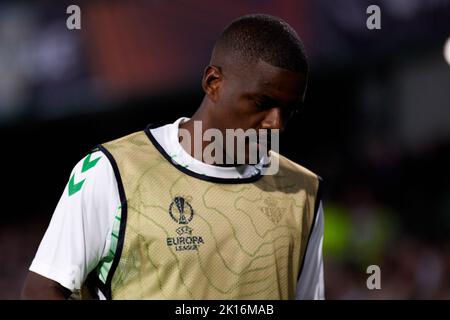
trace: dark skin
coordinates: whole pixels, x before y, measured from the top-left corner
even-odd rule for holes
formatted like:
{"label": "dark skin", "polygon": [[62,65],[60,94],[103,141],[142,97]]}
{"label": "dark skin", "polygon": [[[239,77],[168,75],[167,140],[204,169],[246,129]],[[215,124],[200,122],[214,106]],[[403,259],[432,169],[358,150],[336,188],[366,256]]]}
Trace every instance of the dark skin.
{"label": "dark skin", "polygon": [[71,294],[71,291],[61,285],[57,282],[30,271],[27,276],[25,282],[24,286],[21,293],[21,299],[26,300],[65,300],[69,298]]}
{"label": "dark skin", "polygon": [[[288,121],[301,103],[306,86],[306,78],[303,74],[294,72],[271,65],[261,60],[252,64],[248,64],[231,55],[224,55],[214,54],[210,64],[205,70],[202,82],[203,88],[206,94],[199,108],[190,120],[180,125],[180,127],[189,130],[192,140],[190,146],[194,146],[194,121],[202,121],[202,129],[215,128],[220,130],[226,139],[225,129],[278,129],[282,132]],[[186,151],[195,157],[192,151],[185,147]],[[206,141],[202,144],[204,148],[210,142]],[[248,161],[248,153],[245,157]]]}
{"label": "dark skin", "polygon": [[[194,135],[193,121],[202,121],[203,130],[210,128],[217,128],[225,135],[225,129],[276,129],[283,130],[292,114],[301,103],[306,86],[306,76],[300,73],[296,73],[288,70],[273,66],[261,60],[255,63],[246,63],[239,58],[230,54],[222,54],[214,52],[210,64],[205,70],[202,81],[202,85],[205,92],[205,96],[199,108],[189,121],[179,126],[188,130],[193,139]],[[21,295],[21,299],[68,299],[72,293],[60,284],[30,271],[26,279]],[[204,142],[203,148],[208,143]],[[191,141],[192,147],[195,142]]]}

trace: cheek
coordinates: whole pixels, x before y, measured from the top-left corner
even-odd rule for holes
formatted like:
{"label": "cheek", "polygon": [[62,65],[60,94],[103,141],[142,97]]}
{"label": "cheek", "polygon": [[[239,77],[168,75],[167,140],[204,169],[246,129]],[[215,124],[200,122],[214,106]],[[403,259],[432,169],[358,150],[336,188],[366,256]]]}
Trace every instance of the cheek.
{"label": "cheek", "polygon": [[244,104],[242,100],[236,95],[231,92],[224,92],[218,104],[221,110],[221,113],[225,114],[230,118],[241,117],[243,113],[246,109]]}
{"label": "cheek", "polygon": [[215,105],[219,106],[222,113],[233,113],[236,106],[237,98],[234,93],[234,90],[228,86],[223,86],[220,91],[219,94],[219,99]]}
{"label": "cheek", "polygon": [[257,107],[254,102],[248,99],[242,98],[240,99],[236,99],[233,107],[233,111],[236,117],[236,123],[239,123],[239,127],[244,128],[258,128],[265,118],[268,112],[267,110],[262,110]]}
{"label": "cheek", "polygon": [[218,120],[225,128],[243,128],[241,129],[255,128],[259,127],[266,115],[267,111],[258,109],[255,105],[254,102],[245,97],[236,89],[225,87],[222,91],[219,100],[216,105],[218,108]]}

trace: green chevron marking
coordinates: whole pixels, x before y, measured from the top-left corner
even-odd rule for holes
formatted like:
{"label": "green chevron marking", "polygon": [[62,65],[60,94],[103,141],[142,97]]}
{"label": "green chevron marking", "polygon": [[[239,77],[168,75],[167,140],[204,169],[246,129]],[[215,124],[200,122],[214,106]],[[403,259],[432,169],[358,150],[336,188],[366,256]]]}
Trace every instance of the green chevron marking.
{"label": "green chevron marking", "polygon": [[73,174],[70,179],[68,187],[68,192],[70,197],[71,196],[76,193],[80,190],[84,183],[85,179],[84,179],[76,184],[74,180],[75,174]]}
{"label": "green chevron marking", "polygon": [[82,169],[82,173],[90,169],[95,166],[101,157],[99,157],[91,161],[90,159],[91,155],[90,153],[85,159],[83,162]]}

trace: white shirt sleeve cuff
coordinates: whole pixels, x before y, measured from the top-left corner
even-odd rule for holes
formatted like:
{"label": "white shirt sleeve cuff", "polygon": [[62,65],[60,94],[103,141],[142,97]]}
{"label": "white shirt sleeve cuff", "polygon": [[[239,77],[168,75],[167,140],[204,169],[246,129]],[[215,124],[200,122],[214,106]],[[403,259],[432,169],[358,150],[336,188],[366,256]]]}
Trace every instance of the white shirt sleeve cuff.
{"label": "white shirt sleeve cuff", "polygon": [[75,269],[69,272],[56,269],[44,263],[34,260],[30,266],[29,270],[54,281],[59,283],[59,284],[73,292],[76,290],[80,289],[79,281],[76,280],[76,273]]}

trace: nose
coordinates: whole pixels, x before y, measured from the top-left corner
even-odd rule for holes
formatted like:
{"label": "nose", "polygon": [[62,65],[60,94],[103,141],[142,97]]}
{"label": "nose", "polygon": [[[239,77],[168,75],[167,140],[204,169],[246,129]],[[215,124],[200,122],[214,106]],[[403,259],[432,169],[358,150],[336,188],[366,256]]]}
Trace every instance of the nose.
{"label": "nose", "polygon": [[282,108],[276,107],[269,109],[267,114],[262,123],[262,128],[267,129],[279,129],[281,132],[283,128],[282,114],[281,109]]}

